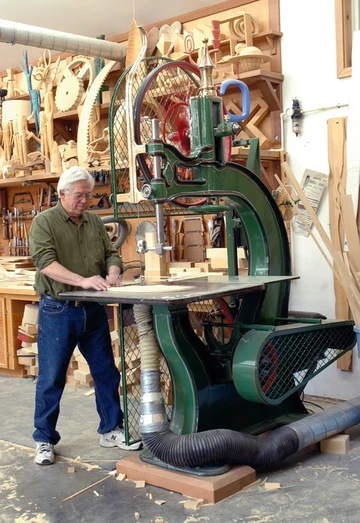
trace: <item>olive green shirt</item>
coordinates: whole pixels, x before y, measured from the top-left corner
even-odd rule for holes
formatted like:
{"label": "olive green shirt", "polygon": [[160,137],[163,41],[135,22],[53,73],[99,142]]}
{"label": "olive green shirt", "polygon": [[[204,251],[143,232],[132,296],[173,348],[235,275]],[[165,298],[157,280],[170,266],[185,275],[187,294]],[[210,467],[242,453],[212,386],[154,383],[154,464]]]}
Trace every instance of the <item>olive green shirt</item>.
{"label": "olive green shirt", "polygon": [[112,245],[101,218],[94,213],[85,210],[78,224],[72,221],[70,217],[66,212],[59,201],[56,206],[42,212],[35,217],[29,232],[30,248],[30,253],[37,269],[36,274],[34,288],[37,293],[55,296],[62,292],[76,291],[81,288],[58,282],[44,275],[40,271],[55,261],[67,269],[84,277],[90,277],[96,275],[100,275],[105,278],[109,267],[113,265],[118,266],[122,271],[122,262],[117,250]]}

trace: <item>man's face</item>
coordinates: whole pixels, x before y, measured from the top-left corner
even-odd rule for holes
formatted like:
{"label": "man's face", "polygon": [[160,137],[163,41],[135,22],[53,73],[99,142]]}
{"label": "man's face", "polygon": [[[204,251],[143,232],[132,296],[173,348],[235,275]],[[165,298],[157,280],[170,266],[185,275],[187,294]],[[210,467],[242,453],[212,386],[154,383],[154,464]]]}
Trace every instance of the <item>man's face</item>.
{"label": "man's face", "polygon": [[60,192],[60,197],[62,205],[66,212],[72,217],[79,218],[87,208],[88,201],[92,196],[90,183],[86,181],[78,181],[73,184],[70,193]]}

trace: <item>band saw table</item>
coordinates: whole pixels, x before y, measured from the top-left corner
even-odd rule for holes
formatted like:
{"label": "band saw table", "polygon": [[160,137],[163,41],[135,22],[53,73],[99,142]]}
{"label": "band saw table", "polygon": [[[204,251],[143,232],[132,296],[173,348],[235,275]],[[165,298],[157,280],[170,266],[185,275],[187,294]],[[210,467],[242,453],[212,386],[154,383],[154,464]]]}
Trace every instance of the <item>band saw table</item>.
{"label": "band saw table", "polygon": [[161,281],[155,282],[129,283],[119,287],[114,287],[107,291],[74,291],[60,294],[59,298],[78,301],[94,301],[105,304],[133,303],[146,303],[150,305],[181,306],[189,303],[227,296],[231,296],[254,292],[264,291],[266,286],[277,282],[293,280],[299,278],[295,276],[227,276],[213,274],[208,276],[168,282]]}

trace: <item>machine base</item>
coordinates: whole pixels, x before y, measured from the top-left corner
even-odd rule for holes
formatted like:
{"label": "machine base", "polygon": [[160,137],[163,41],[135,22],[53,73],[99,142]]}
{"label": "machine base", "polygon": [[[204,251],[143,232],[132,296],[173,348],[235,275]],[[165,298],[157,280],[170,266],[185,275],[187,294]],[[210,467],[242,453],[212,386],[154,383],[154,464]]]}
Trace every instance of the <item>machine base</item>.
{"label": "machine base", "polygon": [[140,480],[144,480],[146,484],[151,485],[182,494],[182,495],[203,500],[210,503],[216,503],[238,492],[248,485],[256,481],[256,474],[255,470],[248,466],[233,466],[230,471],[219,476],[207,477],[192,476],[145,463],[141,461],[138,454],[120,460],[116,465],[117,474],[125,474],[128,479],[135,481]]}
{"label": "machine base", "polygon": [[205,477],[212,476],[216,476],[221,475],[229,471],[232,467],[228,464],[218,465],[212,465],[201,467],[179,467],[173,466],[162,461],[155,457],[147,450],[144,450],[140,455],[140,460],[151,465],[153,465],[184,474],[189,474],[193,476]]}

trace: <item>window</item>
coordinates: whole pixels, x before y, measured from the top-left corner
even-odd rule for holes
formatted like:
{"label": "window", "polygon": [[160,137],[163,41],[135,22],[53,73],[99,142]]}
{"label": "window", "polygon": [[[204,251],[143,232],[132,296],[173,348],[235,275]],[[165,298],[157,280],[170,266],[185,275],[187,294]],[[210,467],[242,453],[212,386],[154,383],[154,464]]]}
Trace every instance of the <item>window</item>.
{"label": "window", "polygon": [[360,29],[360,0],[335,0],[336,32],[337,69],[337,77],[340,78],[351,76],[352,72],[351,64],[352,38],[353,31]]}

